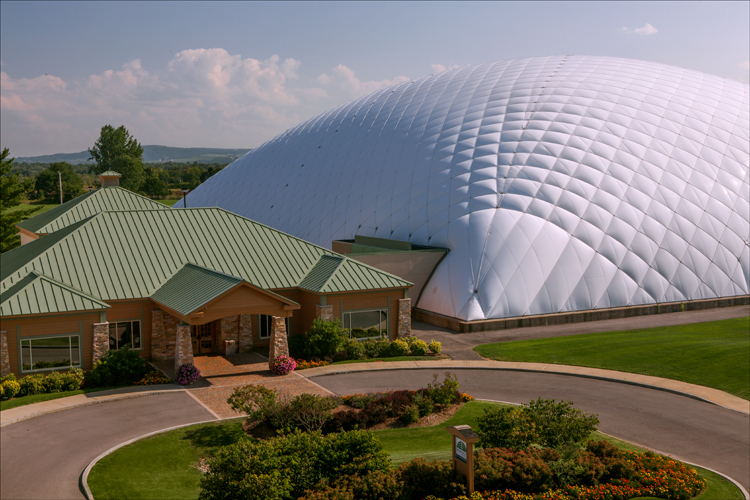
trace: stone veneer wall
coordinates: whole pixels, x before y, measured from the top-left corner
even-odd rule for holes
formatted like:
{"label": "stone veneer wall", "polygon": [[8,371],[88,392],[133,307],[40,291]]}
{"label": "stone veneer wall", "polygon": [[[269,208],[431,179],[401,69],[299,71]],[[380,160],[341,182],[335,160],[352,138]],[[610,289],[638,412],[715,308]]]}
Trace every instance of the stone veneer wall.
{"label": "stone veneer wall", "polygon": [[176,332],[178,320],[164,311],[155,308],[152,312],[151,361],[160,361],[173,358],[175,354]]}
{"label": "stone veneer wall", "polygon": [[248,314],[239,316],[239,331],[238,352],[241,353],[251,352],[253,347],[253,337],[252,316]]}
{"label": "stone veneer wall", "polygon": [[0,377],[6,376],[10,374],[10,367],[8,347],[7,340],[7,335],[6,331],[0,331]]}
{"label": "stone veneer wall", "polygon": [[238,315],[221,318],[219,321],[219,327],[216,338],[215,351],[226,355],[226,341],[235,341],[235,345],[239,343],[239,325],[240,321]]}
{"label": "stone veneer wall", "polygon": [[109,349],[109,325],[108,321],[103,323],[94,323],[93,334],[93,346],[92,365],[105,356]]}
{"label": "stone veneer wall", "polygon": [[397,338],[401,338],[411,336],[411,301],[410,297],[405,299],[399,299],[398,302],[399,307],[398,312],[398,317]]}
{"label": "stone veneer wall", "polygon": [[329,321],[333,321],[333,305],[327,305],[323,306],[321,305],[316,305],[316,318],[319,319]]}
{"label": "stone veneer wall", "polygon": [[285,323],[285,318],[273,316],[272,319],[272,329],[270,338],[269,353],[269,362],[280,356],[284,355],[288,356],[289,354],[286,328]]}
{"label": "stone veneer wall", "polygon": [[194,364],[194,360],[192,348],[191,330],[191,326],[186,324],[181,324],[176,326],[175,358],[175,374],[181,364]]}

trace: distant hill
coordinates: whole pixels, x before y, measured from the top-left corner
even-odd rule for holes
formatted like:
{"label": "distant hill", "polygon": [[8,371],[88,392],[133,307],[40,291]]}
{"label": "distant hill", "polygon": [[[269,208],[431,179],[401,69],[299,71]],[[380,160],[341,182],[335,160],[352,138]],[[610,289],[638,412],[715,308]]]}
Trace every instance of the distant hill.
{"label": "distant hill", "polygon": [[[193,148],[183,148],[154,145],[144,145],[143,163],[182,162],[215,163],[230,162],[247,153],[250,149]],[[17,157],[14,163],[51,163],[63,161],[73,164],[87,163],[89,156],[87,150],[77,153],[63,153],[33,157]]]}

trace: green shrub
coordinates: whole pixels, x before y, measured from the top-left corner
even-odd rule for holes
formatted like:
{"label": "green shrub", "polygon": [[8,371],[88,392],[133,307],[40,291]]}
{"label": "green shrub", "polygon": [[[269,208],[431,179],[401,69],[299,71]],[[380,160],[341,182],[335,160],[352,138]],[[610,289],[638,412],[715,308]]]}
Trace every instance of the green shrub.
{"label": "green shrub", "polygon": [[72,368],[66,372],[62,374],[63,379],[62,382],[62,391],[71,391],[80,389],[85,379],[85,375],[82,369],[78,368]]}
{"label": "green shrub", "polygon": [[288,339],[288,344],[289,352],[291,357],[297,359],[306,359],[310,357],[308,352],[306,350],[306,340],[304,335],[289,335],[287,341]]}
{"label": "green shrub", "polygon": [[581,410],[573,408],[572,404],[564,401],[546,400],[540,398],[535,401],[530,402],[525,411],[529,413],[531,422],[535,425],[539,437],[537,444],[552,448],[559,448],[563,446],[582,442],[595,430],[599,422],[598,416],[587,414]]}
{"label": "green shrub", "polygon": [[539,440],[535,425],[531,420],[529,414],[521,407],[504,407],[500,408],[488,408],[477,420],[477,433],[479,437],[478,445],[484,449],[497,448],[524,449]]}
{"label": "green shrub", "polygon": [[371,340],[373,339],[362,342],[362,344],[365,350],[365,354],[367,358],[375,358],[386,357],[390,355],[390,347],[392,342],[388,340]]}
{"label": "green shrub", "polygon": [[399,419],[400,422],[406,425],[417,422],[420,417],[420,409],[416,404],[412,404],[405,407]]}
{"label": "green shrub", "polygon": [[526,493],[535,493],[548,491],[554,487],[554,473],[547,462],[553,462],[560,459],[559,455],[552,450],[531,448],[524,450],[512,450],[501,448],[486,449],[475,455],[475,487],[477,491],[510,489]]}
{"label": "green shrub", "polygon": [[413,355],[419,356],[423,356],[427,354],[428,350],[428,346],[423,340],[418,340],[412,343],[410,348]]}
{"label": "green shrub", "polygon": [[227,403],[236,411],[246,413],[250,421],[262,421],[273,418],[278,412],[281,404],[278,399],[278,391],[266,387],[262,385],[249,384],[244,386],[236,387],[231,396],[227,399]]}
{"label": "green shrub", "polygon": [[351,337],[354,338],[365,338],[369,336],[366,330],[361,328],[355,328],[351,330]]}
{"label": "green shrub", "polygon": [[435,404],[446,406],[454,403],[457,399],[459,395],[458,391],[459,385],[457,381],[457,377],[449,372],[445,372],[444,377],[444,381],[441,383],[438,382],[438,375],[434,374],[432,383],[428,385],[428,391],[429,397],[433,400]]}
{"label": "green shrub", "polygon": [[31,375],[27,375],[19,380],[20,387],[19,396],[25,396],[30,395],[43,394],[44,390],[43,375],[39,374],[35,374]]}
{"label": "green shrub", "polygon": [[366,359],[366,353],[364,343],[353,339],[349,339],[345,341],[344,349],[346,352],[346,359],[351,360],[361,360]]}
{"label": "green shrub", "polygon": [[140,380],[145,376],[148,371],[147,365],[140,355],[140,351],[134,350],[127,347],[119,350],[108,350],[104,357],[95,363],[91,371],[86,375],[85,380],[86,385],[92,387],[99,387],[131,385]]}
{"label": "green shrub", "polygon": [[407,355],[409,350],[409,346],[407,342],[403,341],[404,340],[397,339],[390,344],[389,352],[390,356],[394,357],[399,356],[403,356]]}
{"label": "green shrub", "polygon": [[308,432],[320,431],[328,420],[332,417],[332,410],[338,406],[338,401],[334,398],[312,394],[305,393],[295,397],[289,404],[289,410],[292,414],[298,425]]}
{"label": "green shrub", "polygon": [[545,447],[558,449],[583,442],[595,429],[599,421],[597,415],[589,415],[580,410],[573,408],[570,403],[563,401],[558,403],[553,400],[544,400],[540,398],[521,408],[499,408],[487,409],[478,421],[479,446],[486,448],[502,447],[516,449],[525,448],[533,443]]}
{"label": "green shrub", "polygon": [[19,393],[21,389],[19,382],[14,379],[5,379],[0,385],[0,396],[9,399],[15,397]]}
{"label": "green shrub", "polygon": [[366,475],[371,472],[388,471],[390,464],[388,455],[371,432],[356,431],[348,433],[331,434],[324,437],[319,432],[307,433],[298,432],[264,441],[251,442],[245,439],[232,445],[221,448],[213,457],[208,459],[208,472],[201,478],[199,499],[204,500],[225,500],[247,498],[267,500],[276,499],[297,499],[306,491],[319,485],[321,481],[333,482],[343,475]]}
{"label": "green shrub", "polygon": [[432,339],[428,346],[430,351],[435,354],[440,354],[442,347],[440,342],[433,340]]}
{"label": "green shrub", "polygon": [[434,412],[434,403],[425,392],[420,390],[413,397],[413,402],[418,408],[420,417],[428,416]]}
{"label": "green shrub", "polygon": [[342,349],[347,338],[344,330],[341,326],[340,320],[329,321],[320,319],[315,319],[309,332],[305,334],[306,344],[306,349],[310,357],[321,358],[330,357]]}
{"label": "green shrub", "polygon": [[51,372],[43,377],[42,384],[44,393],[51,393],[62,392],[63,388],[63,377],[60,373],[56,372]]}
{"label": "green shrub", "polygon": [[403,485],[402,498],[416,500],[420,500],[430,495],[442,498],[453,498],[465,494],[464,478],[454,471],[450,462],[442,461],[429,461],[420,457],[400,465],[396,472]]}
{"label": "green shrub", "polygon": [[404,485],[393,472],[385,472],[378,471],[364,475],[345,476],[340,478],[334,486],[328,486],[318,491],[310,491],[301,500],[401,500],[401,493]]}

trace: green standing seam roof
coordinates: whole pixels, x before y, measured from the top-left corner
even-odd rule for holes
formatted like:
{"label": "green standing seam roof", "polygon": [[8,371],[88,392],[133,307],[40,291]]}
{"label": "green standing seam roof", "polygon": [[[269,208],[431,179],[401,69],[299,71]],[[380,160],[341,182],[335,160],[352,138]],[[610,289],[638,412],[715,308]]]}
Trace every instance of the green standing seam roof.
{"label": "green standing seam roof", "polygon": [[0,296],[0,316],[10,316],[55,313],[65,313],[109,309],[110,305],[82,292],[50,278],[40,273],[33,271]]}
{"label": "green standing seam roof", "polygon": [[186,315],[243,282],[242,278],[231,276],[189,263],[178,271],[150,296],[153,300],[182,314]]}
{"label": "green standing seam roof", "polygon": [[162,204],[118,186],[101,187],[94,191],[87,193],[34,217],[21,222],[17,226],[34,233],[50,234],[69,225],[97,214],[103,211],[169,209],[166,205]]}
{"label": "green standing seam roof", "polygon": [[344,260],[343,256],[325,255],[320,256],[318,261],[308,273],[306,277],[300,283],[298,287],[316,292],[320,292],[337,269]]}
{"label": "green standing seam roof", "polygon": [[[229,275],[266,290],[294,288],[304,284],[309,287],[318,286],[321,293],[352,292],[389,288],[406,288],[412,286],[410,282],[350,259],[318,246],[219,208],[189,208],[176,210],[140,210],[103,212],[5,253],[0,261],[0,293],[11,288],[31,271],[39,272],[86,294],[104,301],[151,297],[188,263]],[[340,261],[335,270],[324,280],[322,255],[327,263]]]}

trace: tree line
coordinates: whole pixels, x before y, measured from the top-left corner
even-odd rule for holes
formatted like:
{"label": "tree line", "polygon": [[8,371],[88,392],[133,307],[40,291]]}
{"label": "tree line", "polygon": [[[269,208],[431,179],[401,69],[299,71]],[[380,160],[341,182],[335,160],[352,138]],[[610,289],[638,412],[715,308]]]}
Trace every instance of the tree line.
{"label": "tree line", "polygon": [[161,163],[143,163],[143,146],[122,126],[116,128],[111,125],[105,125],[93,147],[88,149],[90,164],[73,165],[66,162],[46,164],[30,163],[14,164],[14,158],[8,158],[10,154],[7,147],[2,150],[0,169],[0,253],[20,245],[20,240],[15,225],[28,217],[37,208],[19,209],[24,200],[29,200],[50,203],[60,203],[60,179],[62,183],[63,202],[68,201],[99,185],[99,175],[107,171],[115,171],[120,174],[120,187],[154,198],[165,198],[170,196],[174,190],[187,188],[191,190],[225,167],[227,163],[212,163],[208,164],[171,162]]}

